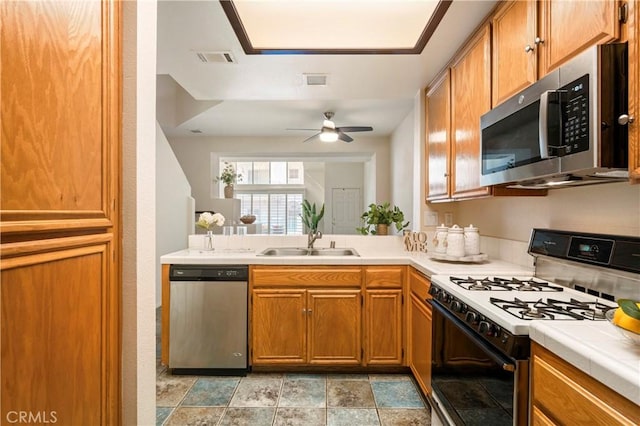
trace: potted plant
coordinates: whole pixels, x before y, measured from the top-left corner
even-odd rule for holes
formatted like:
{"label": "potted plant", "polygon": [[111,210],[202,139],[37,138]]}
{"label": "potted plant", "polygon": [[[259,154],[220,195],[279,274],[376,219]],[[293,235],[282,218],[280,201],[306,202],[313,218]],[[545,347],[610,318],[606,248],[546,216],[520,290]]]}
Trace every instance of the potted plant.
{"label": "potted plant", "polygon": [[387,235],[388,231],[388,226],[394,224],[398,232],[399,232],[408,227],[409,221],[404,224],[404,213],[396,206],[391,206],[389,202],[381,204],[370,203],[368,210],[360,216],[366,225],[357,229],[361,234],[366,235],[370,234],[375,235]]}
{"label": "potted plant", "polygon": [[308,200],[304,199],[302,203],[302,212],[301,216],[303,224],[307,227],[308,232],[317,233],[319,221],[323,218],[325,208],[323,203],[319,211],[316,209],[316,203],[310,204]]}
{"label": "potted plant", "polygon": [[222,182],[225,184],[224,190],[224,194],[225,198],[233,198],[234,192],[234,185],[238,179],[242,177],[242,174],[237,173],[233,165],[225,161],[225,166],[220,176],[215,178],[215,183]]}

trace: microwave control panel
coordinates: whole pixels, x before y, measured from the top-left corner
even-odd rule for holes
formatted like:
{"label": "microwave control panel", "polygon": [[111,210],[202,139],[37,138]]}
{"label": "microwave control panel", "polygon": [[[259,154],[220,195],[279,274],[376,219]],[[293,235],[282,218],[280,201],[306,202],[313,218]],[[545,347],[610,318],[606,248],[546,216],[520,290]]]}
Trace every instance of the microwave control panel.
{"label": "microwave control panel", "polygon": [[561,156],[589,150],[589,75],[587,74],[560,89],[566,94],[564,101],[562,118],[563,134],[563,143],[556,155]]}

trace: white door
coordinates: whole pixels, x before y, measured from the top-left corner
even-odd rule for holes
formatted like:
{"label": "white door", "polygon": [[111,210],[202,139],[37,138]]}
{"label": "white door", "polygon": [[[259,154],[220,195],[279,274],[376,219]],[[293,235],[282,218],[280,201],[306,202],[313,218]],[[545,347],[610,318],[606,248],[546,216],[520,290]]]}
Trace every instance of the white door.
{"label": "white door", "polygon": [[357,234],[356,228],[361,226],[360,217],[362,208],[360,198],[360,188],[332,188],[332,234]]}

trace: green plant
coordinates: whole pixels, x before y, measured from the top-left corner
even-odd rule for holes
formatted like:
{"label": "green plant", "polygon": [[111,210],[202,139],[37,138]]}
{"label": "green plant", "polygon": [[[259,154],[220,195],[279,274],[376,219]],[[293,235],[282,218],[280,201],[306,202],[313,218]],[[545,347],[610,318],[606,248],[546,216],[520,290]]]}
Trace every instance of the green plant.
{"label": "green plant", "polygon": [[370,234],[375,235],[377,232],[375,228],[377,224],[390,225],[395,224],[397,231],[401,231],[406,228],[407,228],[410,222],[403,223],[404,221],[404,213],[396,206],[391,206],[389,202],[381,204],[370,203],[368,210],[361,215],[361,218],[366,225],[360,228],[356,228],[358,232],[364,235]]}
{"label": "green plant", "polygon": [[315,203],[311,204],[305,198],[302,203],[302,212],[301,216],[303,224],[305,225],[310,232],[317,232],[319,221],[323,218],[325,208],[324,203],[318,213]]}
{"label": "green plant", "polygon": [[236,181],[238,179],[242,177],[242,174],[237,173],[233,165],[225,161],[225,166],[220,176],[215,178],[215,183],[222,181],[226,185],[233,185]]}

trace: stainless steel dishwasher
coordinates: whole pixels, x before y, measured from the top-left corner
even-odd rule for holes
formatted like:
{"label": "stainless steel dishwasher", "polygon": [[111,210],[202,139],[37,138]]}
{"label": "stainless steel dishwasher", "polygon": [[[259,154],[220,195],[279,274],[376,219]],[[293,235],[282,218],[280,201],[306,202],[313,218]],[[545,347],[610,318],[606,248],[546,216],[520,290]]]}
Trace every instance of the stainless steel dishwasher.
{"label": "stainless steel dishwasher", "polygon": [[172,265],[170,269],[170,337],[169,366],[175,374],[182,374],[196,371],[200,374],[246,374],[248,366],[247,325],[248,269],[246,265],[215,266],[211,265]]}

